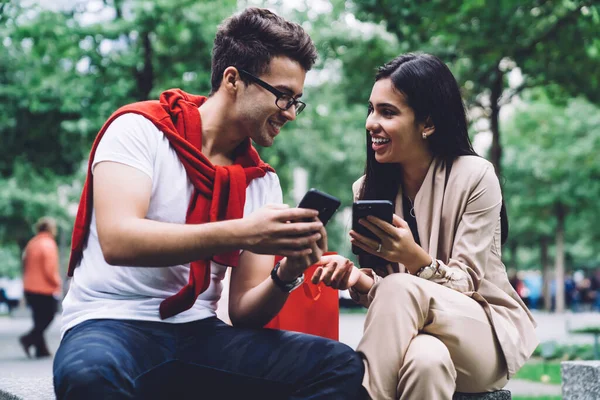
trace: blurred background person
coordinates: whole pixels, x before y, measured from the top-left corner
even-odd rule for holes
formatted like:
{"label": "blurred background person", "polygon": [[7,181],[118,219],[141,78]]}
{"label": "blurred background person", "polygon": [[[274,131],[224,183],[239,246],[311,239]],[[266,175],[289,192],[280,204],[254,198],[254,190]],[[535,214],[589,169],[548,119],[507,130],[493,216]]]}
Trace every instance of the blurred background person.
{"label": "blurred background person", "polygon": [[525,271],[519,271],[517,274],[517,278],[516,282],[517,286],[515,289],[517,293],[527,307],[531,307],[530,294],[530,290],[527,284]]}
{"label": "blurred background person", "polygon": [[[573,275],[573,273],[569,272],[565,274],[565,300],[567,309],[573,311],[577,311],[579,300],[579,296]],[[556,284],[556,280],[554,278],[551,283],[551,297],[552,310],[554,309],[555,301]]]}
{"label": "blurred background person", "polygon": [[28,243],[23,254],[23,285],[27,305],[31,308],[34,326],[30,332],[20,337],[19,340],[28,357],[31,357],[30,348],[35,347],[35,358],[47,357],[51,355],[47,347],[44,337],[44,332],[53,320],[57,310],[57,298],[61,291],[61,280],[59,272],[59,252],[55,239],[57,232],[57,225],[55,219],[48,217],[42,217],[36,224],[36,234]]}
{"label": "blurred background person", "polygon": [[591,304],[591,309],[594,311],[600,311],[600,270],[596,270],[591,272],[590,283],[590,289],[589,296]]}
{"label": "blurred background person", "polygon": [[543,285],[541,273],[540,271],[530,271],[524,275],[523,282],[525,285],[527,290],[524,291],[522,298],[527,297],[528,298],[527,307],[531,310],[535,310],[539,308],[540,301],[542,297],[542,285]]}

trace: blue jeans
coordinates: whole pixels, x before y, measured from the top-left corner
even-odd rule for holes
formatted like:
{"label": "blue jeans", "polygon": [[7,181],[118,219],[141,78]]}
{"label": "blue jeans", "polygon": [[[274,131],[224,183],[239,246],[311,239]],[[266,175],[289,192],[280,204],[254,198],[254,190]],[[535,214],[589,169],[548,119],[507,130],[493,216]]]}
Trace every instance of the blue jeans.
{"label": "blue jeans", "polygon": [[364,371],[362,360],[352,349],[342,343],[310,335],[266,329],[249,329],[232,327],[215,318],[180,324],[122,320],[88,320],[70,329],[63,338],[54,360],[54,386],[57,399],[255,399],[365,399],[361,384]]}

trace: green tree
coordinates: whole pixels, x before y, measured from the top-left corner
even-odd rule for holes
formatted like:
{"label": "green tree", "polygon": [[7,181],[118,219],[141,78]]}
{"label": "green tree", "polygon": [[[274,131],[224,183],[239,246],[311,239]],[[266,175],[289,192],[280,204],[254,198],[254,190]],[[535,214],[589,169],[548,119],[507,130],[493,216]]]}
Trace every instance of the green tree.
{"label": "green tree", "polygon": [[600,148],[600,108],[582,99],[571,99],[564,105],[556,105],[549,101],[544,92],[534,91],[526,96],[528,102],[517,107],[514,117],[506,125],[503,134],[506,151],[503,162],[506,180],[504,187],[511,217],[511,230],[512,240],[526,246],[540,246],[540,261],[548,278],[548,248],[550,240],[554,239],[555,265],[555,277],[557,281],[557,311],[564,311],[564,286],[565,254],[569,253],[578,265],[598,262],[598,228],[592,221],[600,220],[600,210],[597,206],[597,200],[600,195],[600,164],[596,156]]}
{"label": "green tree", "polygon": [[105,9],[95,11],[100,15],[113,15],[112,20],[86,23],[93,13],[87,9],[64,11],[53,11],[34,6],[24,9],[19,7],[16,2],[3,6],[4,24],[0,31],[5,38],[0,58],[0,98],[8,106],[0,110],[0,133],[3,145],[0,151],[0,176],[10,176],[16,163],[27,162],[38,172],[48,169],[59,175],[71,175],[89,151],[92,140],[106,118],[120,106],[133,101],[157,97],[160,92],[171,87],[179,87],[192,92],[207,93],[210,87],[210,51],[217,24],[235,8],[235,1],[209,1],[199,2],[190,0],[141,2],[125,2],[116,0],[104,2]]}
{"label": "green tree", "polygon": [[38,172],[49,170],[62,175],[71,174],[84,156],[82,134],[75,129],[64,129],[68,122],[80,119],[83,115],[82,107],[77,105],[81,90],[77,90],[78,78],[73,66],[75,61],[72,57],[73,39],[66,15],[59,13],[40,11],[33,17],[25,10],[10,2],[3,9],[3,23],[0,28],[0,32],[4,38],[0,55],[0,96],[3,106],[0,110],[0,136],[2,140],[0,151],[0,178],[12,175],[16,164],[25,163]]}
{"label": "green tree", "polygon": [[80,167],[84,164],[93,139],[105,120],[120,106],[141,99],[156,98],[161,91],[173,87],[179,87],[190,92],[207,93],[210,87],[210,51],[218,22],[235,10],[235,0],[194,2],[189,0],[141,2],[104,1],[100,10],[87,9],[91,4],[81,3],[66,11],[47,10],[35,4],[25,7],[15,0],[0,4],[0,34],[2,38],[0,56],[0,138],[0,248],[7,250],[2,254],[13,254],[14,244],[22,248],[32,233],[31,224],[42,215],[52,215],[62,220],[65,230],[62,239],[66,246],[72,224],[72,214],[67,211],[78,199],[82,182]]}
{"label": "green tree", "polygon": [[[357,0],[348,3],[349,8],[359,19],[384,24],[388,31],[396,35],[400,43],[408,44],[411,49],[434,53],[450,64],[462,85],[465,96],[470,105],[479,107],[484,117],[489,119],[493,138],[490,157],[500,175],[501,154],[499,119],[500,108],[516,94],[533,87],[551,87],[557,96],[577,96],[582,94],[595,102],[600,101],[600,5],[592,0],[549,1],[529,0],[481,0],[414,2],[406,0]],[[518,68],[523,72],[523,82],[511,88],[508,81],[508,73]]]}

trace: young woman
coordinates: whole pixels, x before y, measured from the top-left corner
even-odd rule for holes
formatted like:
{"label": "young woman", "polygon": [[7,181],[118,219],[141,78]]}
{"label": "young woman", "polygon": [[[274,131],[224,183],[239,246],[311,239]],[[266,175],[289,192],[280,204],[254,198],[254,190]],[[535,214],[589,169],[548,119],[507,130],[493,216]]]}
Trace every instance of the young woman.
{"label": "young woman", "polygon": [[356,268],[350,261],[338,256],[325,257],[326,264],[315,272],[313,282],[323,282],[335,288],[349,289],[354,299],[368,308],[363,337],[357,349],[363,358],[366,369],[363,385],[373,399],[451,399],[455,391],[472,393],[499,390],[525,362],[538,344],[533,318],[510,284],[501,257],[501,241],[506,238],[508,226],[499,183],[492,164],[476,155],[469,140],[465,112],[456,81],[446,65],[433,55],[406,53],[380,68],[370,97],[367,121],[367,161],[364,175],[353,186],[355,199],[388,199],[396,205],[392,225],[371,216],[360,222],[377,236],[375,240],[351,230],[351,242],[369,255],[381,257],[389,262],[385,268]]}

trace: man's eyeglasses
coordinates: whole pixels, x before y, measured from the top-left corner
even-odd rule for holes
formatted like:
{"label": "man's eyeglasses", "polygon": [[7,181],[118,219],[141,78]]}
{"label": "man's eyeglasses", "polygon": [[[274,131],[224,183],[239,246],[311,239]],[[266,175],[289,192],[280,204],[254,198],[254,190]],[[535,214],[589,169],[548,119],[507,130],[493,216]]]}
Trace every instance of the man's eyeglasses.
{"label": "man's eyeglasses", "polygon": [[270,92],[276,96],[276,101],[275,103],[278,108],[284,111],[288,110],[290,107],[295,106],[295,114],[298,115],[303,111],[306,106],[307,105],[303,102],[294,98],[288,94],[284,93],[265,82],[259,78],[255,76],[244,70],[239,70],[240,74],[245,76],[262,87]]}

